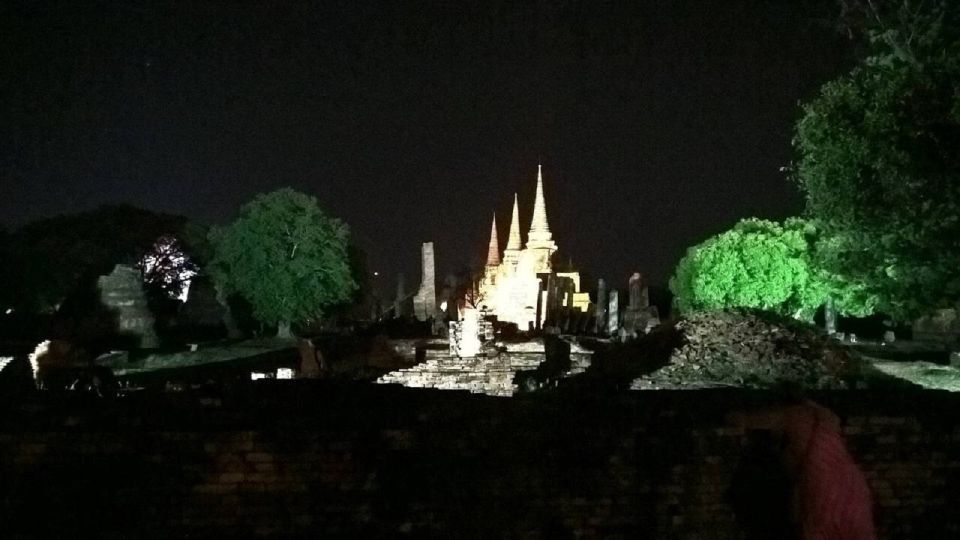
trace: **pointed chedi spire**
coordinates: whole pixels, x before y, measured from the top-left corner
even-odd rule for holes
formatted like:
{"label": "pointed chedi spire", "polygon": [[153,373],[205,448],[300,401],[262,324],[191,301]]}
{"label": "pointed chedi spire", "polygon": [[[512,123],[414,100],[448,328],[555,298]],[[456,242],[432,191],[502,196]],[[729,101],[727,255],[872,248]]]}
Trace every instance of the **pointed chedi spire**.
{"label": "pointed chedi spire", "polygon": [[496,217],[494,213],[491,229],[491,233],[487,257],[486,266],[492,267],[500,265],[500,257],[496,223]]}
{"label": "pointed chedi spire", "polygon": [[543,190],[542,169],[541,165],[538,165],[538,173],[535,202],[532,220],[528,235],[527,247],[547,247],[555,249],[555,245],[552,239],[552,234],[550,231],[546,211]]}
{"label": "pointed chedi spire", "polygon": [[519,225],[519,215],[517,194],[516,193],[513,207],[511,224],[509,230],[508,243],[505,250],[518,251],[522,248]]}

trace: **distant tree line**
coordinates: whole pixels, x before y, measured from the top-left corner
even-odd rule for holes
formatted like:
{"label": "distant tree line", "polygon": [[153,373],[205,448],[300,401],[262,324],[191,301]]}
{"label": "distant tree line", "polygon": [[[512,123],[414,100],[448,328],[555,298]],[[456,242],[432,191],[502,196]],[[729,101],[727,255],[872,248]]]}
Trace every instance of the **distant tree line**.
{"label": "distant tree line", "polygon": [[279,328],[281,335],[291,336],[291,325],[314,323],[333,310],[358,300],[358,283],[365,283],[363,251],[350,243],[347,225],[323,212],[315,198],[287,188],[256,197],[241,209],[238,219],[224,227],[205,227],[180,216],[154,212],[126,205],[111,205],[84,212],[41,219],[10,232],[0,228],[0,255],[5,264],[0,265],[0,308],[20,316],[74,317],[94,308],[97,277],[109,273],[116,264],[126,264],[140,268],[151,308],[163,319],[175,315],[188,279],[200,274],[215,283],[218,299],[228,312],[239,305],[248,306],[259,322]]}

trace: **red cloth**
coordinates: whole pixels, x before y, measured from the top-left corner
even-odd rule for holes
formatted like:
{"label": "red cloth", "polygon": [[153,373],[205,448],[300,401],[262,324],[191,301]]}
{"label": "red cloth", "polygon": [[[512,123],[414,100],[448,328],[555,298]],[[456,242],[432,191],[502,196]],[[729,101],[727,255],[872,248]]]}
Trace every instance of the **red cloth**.
{"label": "red cloth", "polygon": [[785,413],[784,430],[787,441],[785,452],[795,478],[794,505],[797,521],[801,528],[801,537],[805,540],[875,540],[872,510],[872,499],[866,479],[848,452],[841,433],[839,419],[829,410],[811,402],[791,407]]}

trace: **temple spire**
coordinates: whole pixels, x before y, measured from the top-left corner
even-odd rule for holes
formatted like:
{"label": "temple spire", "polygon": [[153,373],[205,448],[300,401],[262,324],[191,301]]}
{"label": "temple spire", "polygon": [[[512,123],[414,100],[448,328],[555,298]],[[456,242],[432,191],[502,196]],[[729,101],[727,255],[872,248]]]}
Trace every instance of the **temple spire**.
{"label": "temple spire", "polygon": [[538,164],[538,172],[535,203],[530,229],[528,235],[528,247],[539,245],[553,245],[552,238],[547,218],[543,191],[542,166]]}
{"label": "temple spire", "polygon": [[488,250],[486,265],[489,266],[496,266],[500,264],[500,257],[498,240],[496,222],[496,217],[494,213]]}
{"label": "temple spire", "polygon": [[512,251],[519,251],[522,247],[519,225],[519,215],[517,194],[516,193],[513,207],[511,224],[509,230],[508,243],[505,250]]}

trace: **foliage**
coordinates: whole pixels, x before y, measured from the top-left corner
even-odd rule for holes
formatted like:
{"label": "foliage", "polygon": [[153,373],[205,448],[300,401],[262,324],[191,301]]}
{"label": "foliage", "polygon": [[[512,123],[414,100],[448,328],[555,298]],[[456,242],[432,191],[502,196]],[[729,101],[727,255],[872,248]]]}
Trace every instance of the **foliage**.
{"label": "foliage", "polygon": [[170,299],[178,298],[186,302],[185,294],[188,286],[200,268],[186,253],[182,243],[177,237],[170,235],[164,235],[158,239],[141,258],[138,264],[142,274],[144,283],[148,288],[157,289]]}
{"label": "foliage", "polygon": [[677,306],[682,311],[738,307],[757,308],[808,320],[829,297],[836,298],[838,310],[845,312],[857,311],[855,300],[862,301],[856,291],[811,265],[811,253],[815,250],[820,237],[816,224],[792,217],[783,224],[757,219],[742,220],[731,229],[688,249],[686,256],[680,261],[669,284]]}
{"label": "foliage", "polygon": [[160,236],[177,235],[188,227],[186,217],[156,213],[126,205],[100,207],[91,211],[39,220],[26,225],[10,235],[7,243],[8,257],[14,264],[8,264],[7,290],[16,292],[7,302],[21,310],[30,312],[51,311],[80,286],[111,270],[118,263],[135,264]]}
{"label": "foliage", "polygon": [[873,54],[849,74],[823,86],[818,97],[804,107],[793,142],[798,155],[794,176],[807,195],[807,215],[821,223],[826,240],[817,251],[817,264],[859,287],[879,311],[903,320],[960,299],[960,179],[960,41],[957,37],[957,8],[937,7],[923,11],[905,9],[874,13],[877,22],[871,29]]}
{"label": "foliage", "polygon": [[316,199],[288,188],[284,188],[265,195],[259,195],[241,209],[240,217],[226,228],[211,230],[210,240],[214,248],[210,271],[218,286],[227,294],[238,293],[252,305],[256,317],[265,323],[285,325],[294,322],[307,322],[321,317],[326,309],[348,299],[357,286],[351,274],[348,252],[348,227],[339,220],[328,216],[318,206]]}
{"label": "foliage", "polygon": [[835,0],[841,9],[835,25],[853,40],[865,42],[868,54],[880,49],[896,56],[902,60],[911,62],[916,60],[918,47],[921,49],[929,45],[942,31],[951,31],[947,26],[958,21],[949,19],[952,14],[943,8],[947,5],[943,0]]}

